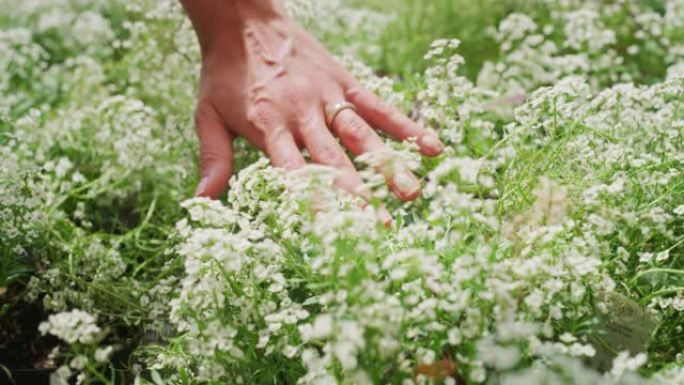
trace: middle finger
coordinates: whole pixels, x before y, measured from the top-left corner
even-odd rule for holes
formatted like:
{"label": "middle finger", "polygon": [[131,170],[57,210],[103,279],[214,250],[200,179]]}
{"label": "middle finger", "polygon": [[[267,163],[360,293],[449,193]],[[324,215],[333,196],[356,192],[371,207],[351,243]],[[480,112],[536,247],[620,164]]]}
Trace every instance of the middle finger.
{"label": "middle finger", "polygon": [[326,127],[322,114],[312,111],[309,115],[299,120],[299,131],[306,147],[315,163],[335,167],[343,173],[336,180],[336,184],[353,194],[360,196],[366,200],[370,197],[367,191],[362,190],[363,181],[349,158],[330,132]]}
{"label": "middle finger", "polygon": [[[378,152],[391,153],[378,134],[355,112],[351,109],[346,109],[338,113],[332,123],[332,128],[343,143],[357,156],[365,153]],[[392,160],[388,158],[385,162],[377,166],[379,172],[385,176],[392,190],[398,198],[408,201],[417,198],[420,194],[420,184],[417,178],[408,169],[401,167],[398,168],[391,164]]]}

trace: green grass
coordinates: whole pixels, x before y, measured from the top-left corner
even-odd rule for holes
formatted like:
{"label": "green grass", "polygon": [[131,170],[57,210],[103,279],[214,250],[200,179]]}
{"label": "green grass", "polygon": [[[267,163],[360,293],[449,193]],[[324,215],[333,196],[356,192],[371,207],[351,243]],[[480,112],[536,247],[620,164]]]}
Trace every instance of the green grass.
{"label": "green grass", "polygon": [[399,74],[411,73],[426,69],[422,57],[433,40],[441,38],[458,38],[463,42],[458,52],[466,58],[465,72],[468,77],[474,81],[482,64],[487,60],[492,59],[496,56],[498,48],[496,44],[486,32],[488,28],[497,26],[500,21],[512,12],[521,12],[533,6],[534,0],[483,0],[479,1],[465,0],[396,0],[392,1],[372,0],[369,5],[374,9],[397,15],[381,36],[381,52],[379,56],[367,59],[378,71]]}

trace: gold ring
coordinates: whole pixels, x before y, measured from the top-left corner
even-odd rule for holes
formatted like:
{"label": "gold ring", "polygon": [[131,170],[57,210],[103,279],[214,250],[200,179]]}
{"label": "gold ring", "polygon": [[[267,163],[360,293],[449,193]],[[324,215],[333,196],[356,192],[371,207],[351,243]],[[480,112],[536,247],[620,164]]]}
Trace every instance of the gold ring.
{"label": "gold ring", "polygon": [[339,113],[346,109],[350,109],[356,111],[355,105],[349,102],[345,101],[337,104],[332,107],[326,111],[326,123],[329,128],[332,128],[332,124]]}

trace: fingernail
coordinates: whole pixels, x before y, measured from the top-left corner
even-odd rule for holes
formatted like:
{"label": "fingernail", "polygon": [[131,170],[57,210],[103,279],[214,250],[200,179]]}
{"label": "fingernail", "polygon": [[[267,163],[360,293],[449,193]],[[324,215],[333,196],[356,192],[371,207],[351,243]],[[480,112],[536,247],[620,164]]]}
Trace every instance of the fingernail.
{"label": "fingernail", "polygon": [[414,195],[418,193],[420,189],[420,185],[418,181],[410,172],[405,171],[395,174],[393,177],[393,182],[395,187],[400,194],[405,198],[413,197]]}
{"label": "fingernail", "polygon": [[385,207],[379,207],[377,210],[377,214],[378,218],[385,226],[389,227],[392,223],[393,219],[391,215],[386,209]]}
{"label": "fingernail", "polygon": [[195,196],[200,196],[205,193],[209,180],[208,178],[203,178],[198,185],[195,192]]}
{"label": "fingernail", "polygon": [[434,135],[429,133],[422,136],[421,141],[422,146],[432,152],[437,153],[441,153],[444,148],[444,144]]}

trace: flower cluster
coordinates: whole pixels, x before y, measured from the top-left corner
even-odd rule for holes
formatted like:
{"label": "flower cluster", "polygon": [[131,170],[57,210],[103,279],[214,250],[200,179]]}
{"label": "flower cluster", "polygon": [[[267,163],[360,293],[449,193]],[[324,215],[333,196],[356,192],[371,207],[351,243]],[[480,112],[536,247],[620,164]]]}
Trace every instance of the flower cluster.
{"label": "flower cluster", "polygon": [[65,353],[57,346],[50,354],[50,359],[63,361],[67,363],[59,367],[51,376],[51,382],[58,384],[69,384],[75,369],[78,373],[75,378],[78,385],[82,384],[91,376],[98,372],[97,366],[102,366],[107,363],[114,350],[114,346],[98,346],[105,333],[96,323],[96,317],[89,313],[78,309],[50,315],[47,321],[41,323],[38,328],[42,334],[51,334],[69,345],[69,349]]}
{"label": "flower cluster", "polygon": [[497,28],[490,31],[500,47],[499,57],[495,60],[487,62],[479,75],[478,85],[485,88],[495,89],[506,95],[526,95],[540,86],[553,84],[569,75],[587,75],[592,87],[596,89],[620,82],[633,81],[651,81],[663,76],[667,69],[681,60],[683,27],[681,17],[683,10],[681,1],[675,0],[650,2],[630,1],[620,1],[607,4],[596,1],[573,1],[545,0],[546,6],[527,14],[514,13],[501,22]]}
{"label": "flower cluster", "polygon": [[47,321],[40,324],[39,329],[42,334],[51,334],[63,340],[68,343],[72,344],[77,342],[85,344],[89,344],[95,342],[97,335],[102,331],[96,324],[96,320],[94,316],[86,312],[79,310],[73,310],[71,311],[50,315]]}

